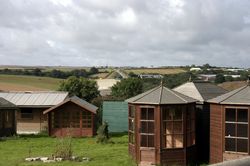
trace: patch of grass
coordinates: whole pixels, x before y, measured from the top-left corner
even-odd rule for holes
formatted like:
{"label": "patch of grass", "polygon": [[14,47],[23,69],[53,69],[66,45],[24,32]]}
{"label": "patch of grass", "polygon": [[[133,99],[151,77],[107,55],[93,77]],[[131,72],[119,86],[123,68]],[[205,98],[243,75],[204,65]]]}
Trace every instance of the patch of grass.
{"label": "patch of grass", "polygon": [[47,77],[26,76],[15,75],[0,75],[0,84],[6,85],[4,86],[6,87],[1,86],[1,90],[8,90],[8,84],[11,88],[9,89],[19,90],[17,89],[24,90],[54,90],[58,89],[59,85],[62,80],[62,79],[51,78]]}
{"label": "patch of grass", "polygon": [[45,137],[37,137],[37,138],[26,136],[28,137],[16,137],[10,138],[0,142],[0,165],[7,166],[22,166],[45,165],[68,166],[76,166],[80,165],[89,166],[135,166],[136,164],[129,158],[128,153],[128,139],[127,135],[122,135],[118,136],[111,137],[113,144],[96,144],[96,138],[73,138],[72,143],[73,155],[77,156],[88,157],[91,159],[90,162],[83,163],[79,162],[66,161],[54,163],[46,164],[39,162],[25,162],[24,158],[31,156],[31,157],[44,156],[51,156],[52,153],[56,144],[57,138]]}

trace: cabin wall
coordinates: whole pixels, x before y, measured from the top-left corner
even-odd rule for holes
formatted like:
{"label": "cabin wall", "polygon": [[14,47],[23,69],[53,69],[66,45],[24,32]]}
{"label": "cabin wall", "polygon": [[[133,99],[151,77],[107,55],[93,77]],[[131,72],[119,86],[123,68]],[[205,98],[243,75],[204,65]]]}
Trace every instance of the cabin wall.
{"label": "cabin wall", "polygon": [[26,108],[20,108],[17,112],[16,116],[17,122],[17,133],[20,134],[36,134],[45,131],[47,131],[48,128],[47,115],[43,115],[43,111],[47,108],[32,108],[32,112],[33,116],[32,118],[22,118],[21,115],[21,110]]}
{"label": "cabin wall", "polygon": [[185,165],[185,149],[181,148],[182,149],[162,149],[161,152],[161,163],[163,166],[172,165],[181,165],[181,166]]}
{"label": "cabin wall", "polygon": [[220,105],[216,104],[211,104],[210,107],[210,162],[211,164],[221,162],[223,161],[223,133],[224,135],[223,128],[223,124],[222,126],[223,120],[223,112],[225,111],[221,110],[224,108]]}

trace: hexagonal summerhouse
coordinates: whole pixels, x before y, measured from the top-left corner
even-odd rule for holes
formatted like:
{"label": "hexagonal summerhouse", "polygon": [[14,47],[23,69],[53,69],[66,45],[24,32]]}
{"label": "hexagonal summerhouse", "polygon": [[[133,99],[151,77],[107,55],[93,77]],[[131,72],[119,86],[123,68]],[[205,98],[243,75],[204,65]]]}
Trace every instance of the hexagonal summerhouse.
{"label": "hexagonal summerhouse", "polygon": [[129,125],[129,154],[135,159],[138,164],[146,163],[151,164],[155,164],[168,165],[172,164],[181,165],[186,165],[193,162],[196,158],[195,131],[195,106],[196,100],[169,89],[161,85],[146,92],[129,99],[127,101],[129,105],[129,113],[128,117]]}

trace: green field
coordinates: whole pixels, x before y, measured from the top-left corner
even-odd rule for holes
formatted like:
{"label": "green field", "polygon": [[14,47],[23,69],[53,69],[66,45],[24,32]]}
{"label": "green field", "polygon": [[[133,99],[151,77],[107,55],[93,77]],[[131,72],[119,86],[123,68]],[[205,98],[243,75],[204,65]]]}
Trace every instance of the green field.
{"label": "green field", "polygon": [[16,90],[54,90],[58,89],[58,87],[62,79],[51,78],[47,77],[26,76],[15,75],[0,75],[0,90],[10,90],[8,89]]}
{"label": "green field", "polygon": [[56,144],[57,138],[45,137],[47,136],[34,138],[32,137],[9,138],[6,140],[0,141],[0,166],[12,166],[45,165],[68,166],[74,165],[75,166],[81,165],[88,166],[135,166],[134,162],[129,158],[128,153],[128,139],[127,135],[120,135],[118,136],[114,136],[110,139],[112,139],[113,143],[107,144],[98,144],[95,142],[95,138],[73,138],[72,141],[73,155],[76,156],[86,157],[90,158],[90,162],[80,162],[66,161],[54,163],[50,163],[34,162],[27,162],[23,160],[30,155],[32,157],[46,156],[49,157],[53,152],[54,148]]}

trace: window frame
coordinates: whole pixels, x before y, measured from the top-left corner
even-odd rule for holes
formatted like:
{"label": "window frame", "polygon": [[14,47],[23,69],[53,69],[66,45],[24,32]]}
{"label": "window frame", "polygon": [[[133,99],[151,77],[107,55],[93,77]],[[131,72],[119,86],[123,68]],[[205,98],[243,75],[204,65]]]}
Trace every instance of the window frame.
{"label": "window frame", "polygon": [[[241,154],[249,154],[250,149],[249,148],[249,108],[247,107],[237,107],[226,106],[224,109],[224,142],[224,152],[234,153]],[[237,144],[238,140],[247,140],[247,152],[238,152],[238,146]],[[238,137],[238,125],[241,125],[239,124],[247,125],[247,136],[245,137]],[[243,110],[247,111],[247,122],[238,122],[238,112],[239,110]],[[226,128],[226,124],[234,124],[235,128],[235,136],[226,136],[226,132],[227,132]],[[226,121],[227,116],[226,118],[227,109],[234,109],[235,111],[235,121]],[[226,139],[231,139],[235,141],[235,151],[232,151],[226,150]]]}
{"label": "window frame", "polygon": [[[20,118],[23,120],[33,120],[34,118],[34,110],[29,108],[23,108],[25,109],[21,109],[20,112]],[[26,110],[31,111],[31,113],[27,113],[27,112],[26,113],[22,113],[22,111],[24,111],[28,111]],[[27,116],[25,115],[30,115],[30,117],[23,117],[24,115]]]}
{"label": "window frame", "polygon": [[[129,110],[128,117],[128,128],[129,144],[130,144],[134,145],[135,143],[135,118],[136,110],[136,106],[132,105],[129,105],[128,112]],[[131,128],[130,124],[131,125],[132,122],[132,128]]]}

